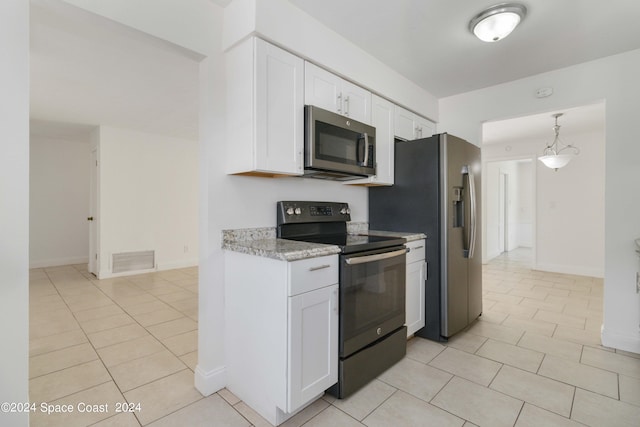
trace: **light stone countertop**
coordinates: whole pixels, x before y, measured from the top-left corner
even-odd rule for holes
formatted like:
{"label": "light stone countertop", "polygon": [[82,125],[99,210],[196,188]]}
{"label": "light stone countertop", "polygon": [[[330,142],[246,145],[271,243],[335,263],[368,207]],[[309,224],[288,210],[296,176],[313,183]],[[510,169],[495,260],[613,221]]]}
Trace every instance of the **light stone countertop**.
{"label": "light stone countertop", "polygon": [[[293,261],[335,254],[339,254],[341,250],[338,246],[281,239],[277,238],[275,227],[264,227],[262,228],[254,228],[227,230],[222,230],[222,249],[252,255],[287,261]],[[407,242],[424,239],[425,235],[421,233],[408,233],[368,230],[368,223],[348,223],[349,234],[376,235],[380,236],[403,237]]]}

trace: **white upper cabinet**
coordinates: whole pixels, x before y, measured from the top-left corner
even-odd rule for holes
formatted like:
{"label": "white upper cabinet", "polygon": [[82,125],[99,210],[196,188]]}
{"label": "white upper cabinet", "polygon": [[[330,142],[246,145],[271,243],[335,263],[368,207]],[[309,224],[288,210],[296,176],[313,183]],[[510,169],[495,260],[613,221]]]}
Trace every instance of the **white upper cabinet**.
{"label": "white upper cabinet", "polygon": [[373,94],[371,103],[372,107],[372,124],[376,129],[376,175],[361,180],[349,181],[346,184],[371,186],[384,185],[393,185],[394,179],[394,104],[385,99]]}
{"label": "white upper cabinet", "polygon": [[349,117],[353,119],[367,124],[371,124],[371,107],[372,97],[370,92],[308,62],[305,62],[305,85],[304,98],[305,104],[312,105]]}
{"label": "white upper cabinet", "polygon": [[304,123],[304,60],[258,38],[253,37],[234,47],[226,53],[227,73],[227,105],[228,111],[227,134],[227,173],[264,176],[293,175],[303,175]]}
{"label": "white upper cabinet", "polygon": [[401,139],[407,140],[411,140],[429,137],[435,133],[435,124],[432,122],[418,115],[399,106],[395,106],[395,136]]}

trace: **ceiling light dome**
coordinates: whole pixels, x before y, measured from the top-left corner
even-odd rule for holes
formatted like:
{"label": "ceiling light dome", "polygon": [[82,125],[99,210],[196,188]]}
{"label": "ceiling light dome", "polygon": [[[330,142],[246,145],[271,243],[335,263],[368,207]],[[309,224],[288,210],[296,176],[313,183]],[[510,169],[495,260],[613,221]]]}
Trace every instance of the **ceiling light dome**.
{"label": "ceiling light dome", "polygon": [[527,10],[525,6],[517,3],[503,3],[491,7],[481,12],[469,21],[469,30],[481,40],[487,42],[493,42],[498,41],[508,36],[525,17]]}

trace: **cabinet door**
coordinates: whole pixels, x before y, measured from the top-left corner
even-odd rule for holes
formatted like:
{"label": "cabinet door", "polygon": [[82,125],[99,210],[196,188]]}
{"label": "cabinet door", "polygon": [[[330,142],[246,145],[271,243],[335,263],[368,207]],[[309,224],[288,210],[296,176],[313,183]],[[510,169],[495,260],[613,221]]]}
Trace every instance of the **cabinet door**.
{"label": "cabinet door", "polygon": [[288,405],[287,412],[293,412],[337,382],[338,352],[338,284],[297,295],[289,298],[288,352],[289,362],[287,401]]}
{"label": "cabinet door", "polygon": [[367,124],[371,124],[371,110],[372,94],[368,91],[347,81],[342,81],[342,85],[341,96],[343,105],[342,114],[353,119]]}
{"label": "cabinet door", "polygon": [[372,99],[372,124],[376,129],[376,175],[373,180],[377,184],[382,184],[393,185],[394,181],[394,105],[390,102],[373,94]]}
{"label": "cabinet door", "polygon": [[396,137],[409,141],[415,139],[415,134],[414,113],[396,105],[395,108],[394,132]]}
{"label": "cabinet door", "polygon": [[425,267],[426,265],[424,261],[418,261],[407,265],[406,276],[406,315],[407,337],[414,333],[425,325],[425,281],[426,277]]}
{"label": "cabinet door", "polygon": [[256,142],[255,160],[256,168],[260,171],[289,174],[303,174],[304,112],[304,60],[289,53],[260,39],[256,39],[255,65],[256,69],[256,112],[255,116]]}
{"label": "cabinet door", "polygon": [[432,136],[435,132],[435,124],[432,122],[422,117],[416,115],[415,118],[416,139],[422,138],[426,138]]}
{"label": "cabinet door", "polygon": [[308,62],[305,62],[305,83],[304,100],[305,104],[317,106],[326,110],[342,114],[342,104],[341,85],[342,79],[331,73]]}

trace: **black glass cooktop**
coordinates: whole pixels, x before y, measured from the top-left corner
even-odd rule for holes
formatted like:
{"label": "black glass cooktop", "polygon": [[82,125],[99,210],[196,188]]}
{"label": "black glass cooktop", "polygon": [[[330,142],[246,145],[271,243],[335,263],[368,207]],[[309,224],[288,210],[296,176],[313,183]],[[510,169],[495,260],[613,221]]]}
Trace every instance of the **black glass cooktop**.
{"label": "black glass cooktop", "polygon": [[406,242],[403,238],[383,236],[355,235],[348,234],[343,234],[339,235],[318,235],[312,236],[286,237],[287,239],[316,243],[335,245],[339,246],[343,253],[351,253],[402,245]]}

